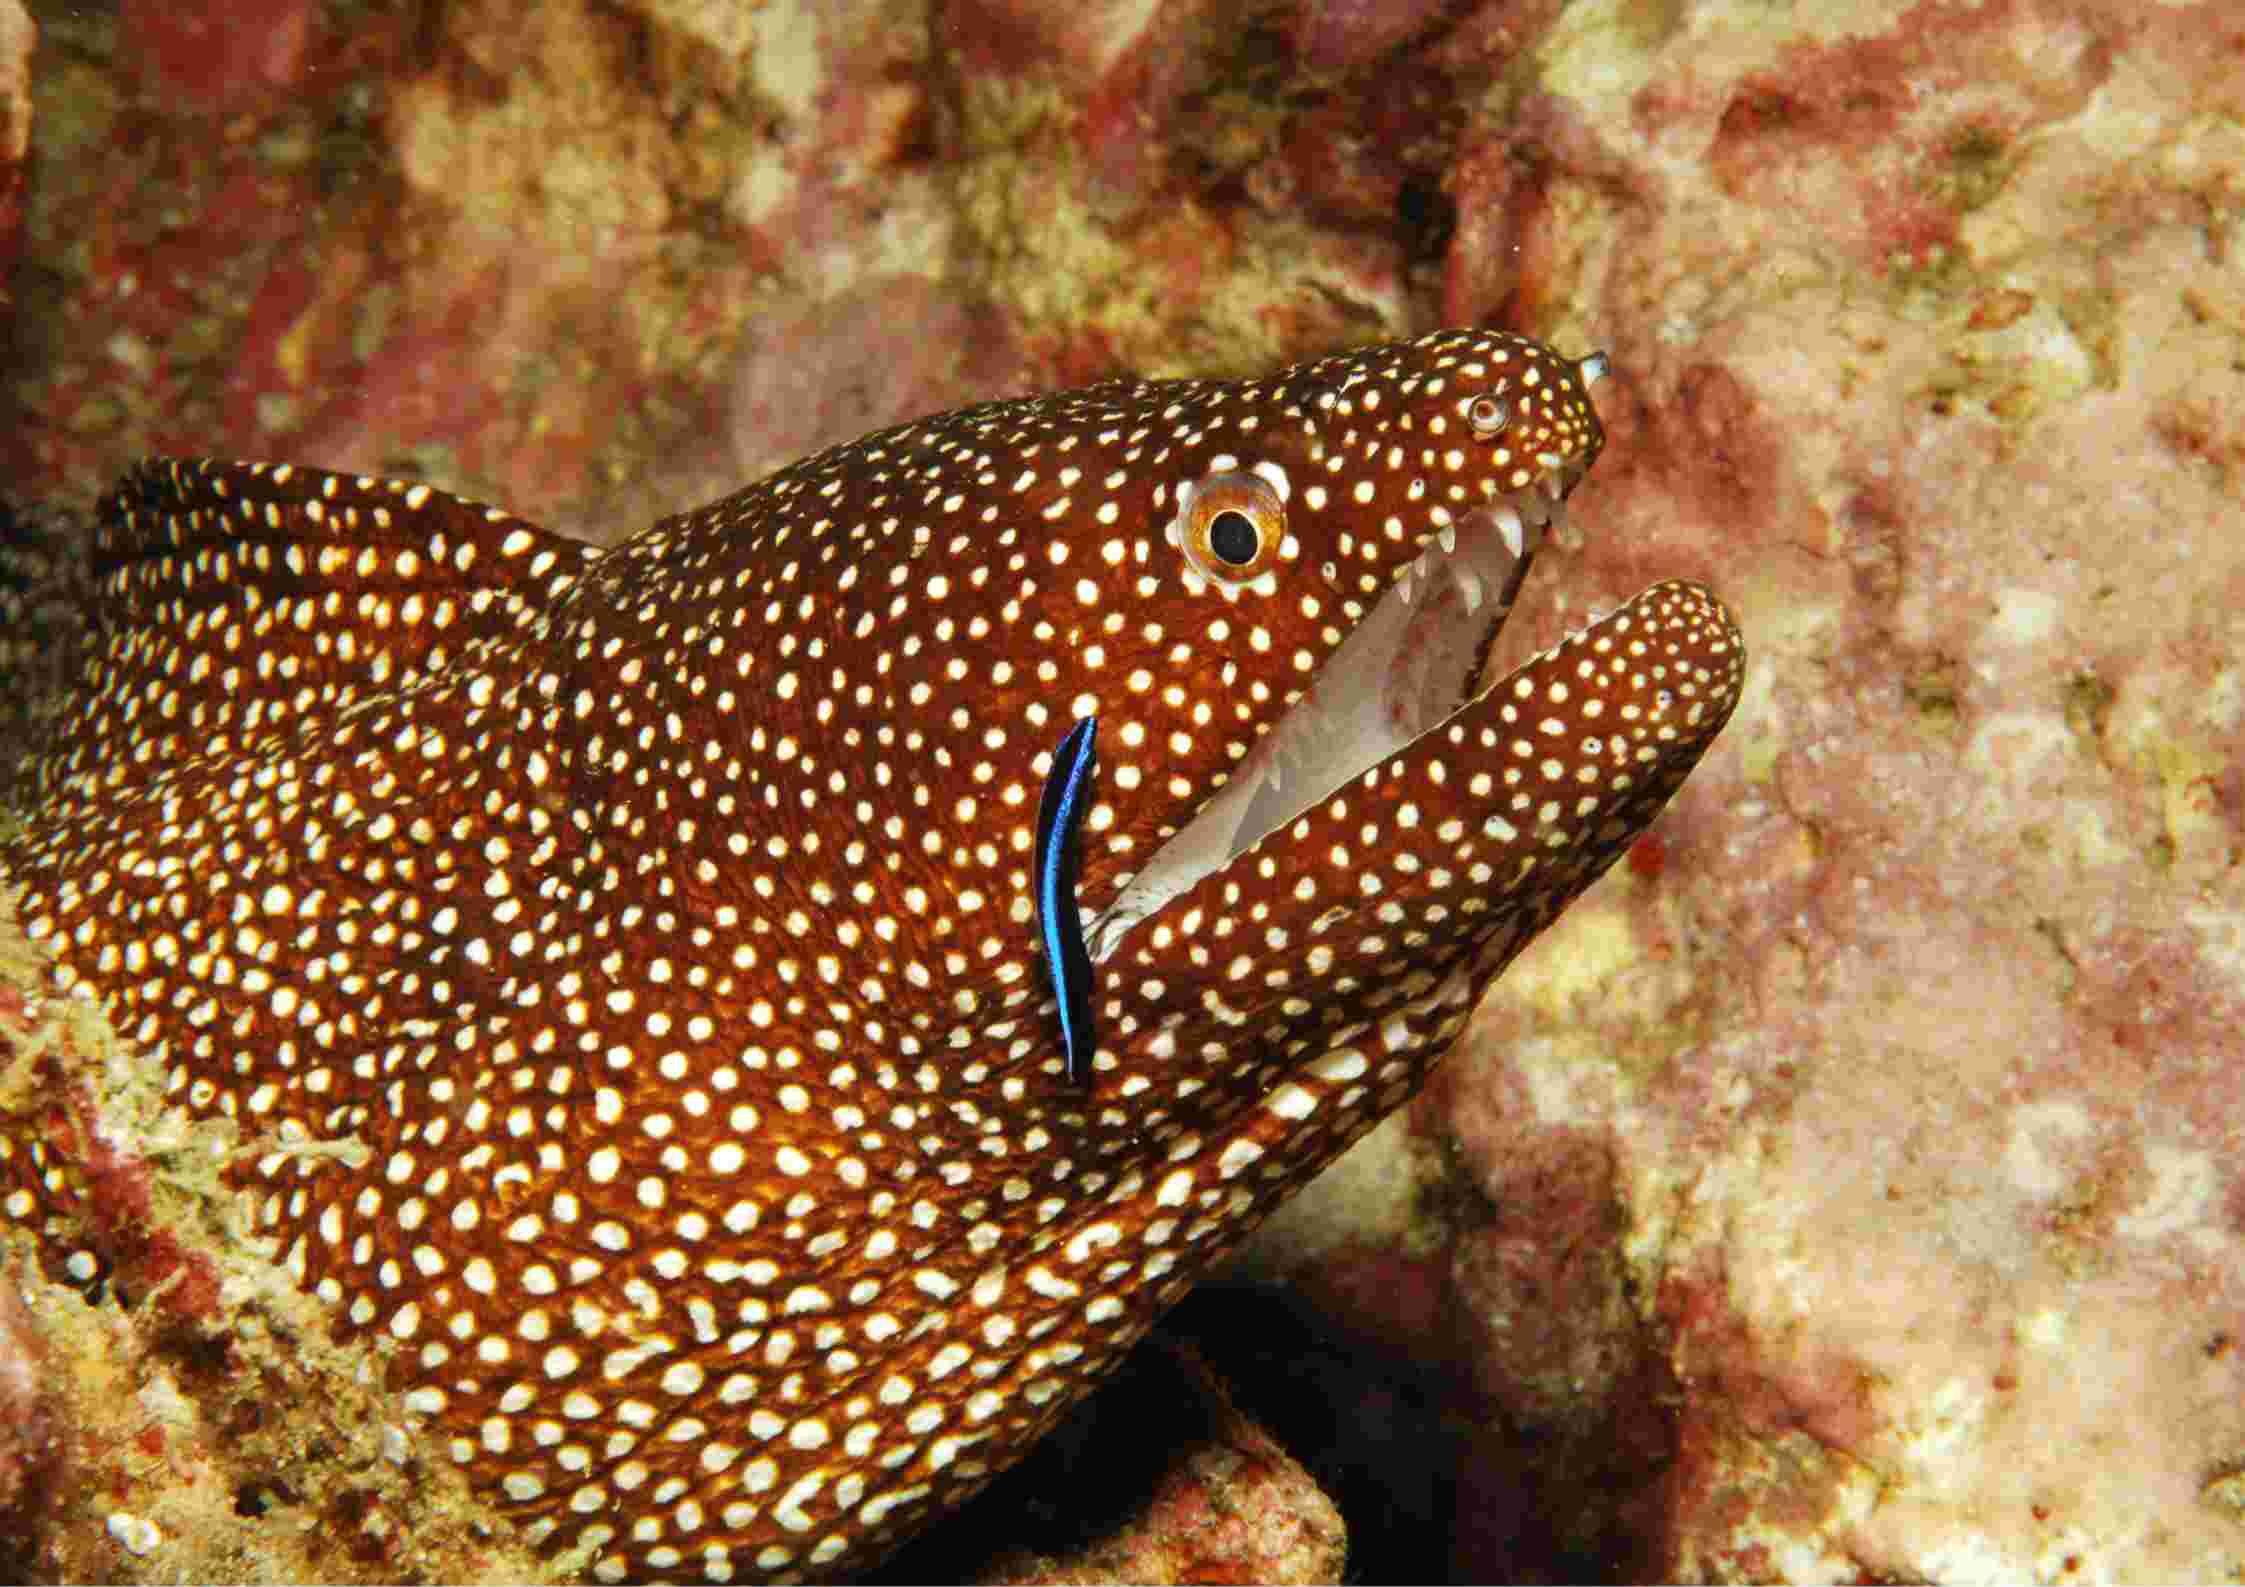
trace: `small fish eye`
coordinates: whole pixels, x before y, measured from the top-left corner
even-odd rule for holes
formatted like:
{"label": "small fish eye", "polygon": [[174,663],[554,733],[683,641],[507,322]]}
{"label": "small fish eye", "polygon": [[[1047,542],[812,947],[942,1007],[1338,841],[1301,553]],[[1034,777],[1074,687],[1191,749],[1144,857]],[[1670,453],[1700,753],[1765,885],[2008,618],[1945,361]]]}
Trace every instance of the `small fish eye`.
{"label": "small fish eye", "polygon": [[1214,474],[1183,489],[1173,535],[1192,567],[1204,576],[1227,586],[1242,584],[1262,574],[1275,560],[1286,529],[1286,503],[1274,483],[1259,474],[1241,471]]}
{"label": "small fish eye", "polygon": [[1503,429],[1509,417],[1509,406],[1494,396],[1485,395],[1473,399],[1467,410],[1467,418],[1477,437],[1484,439],[1491,438]]}

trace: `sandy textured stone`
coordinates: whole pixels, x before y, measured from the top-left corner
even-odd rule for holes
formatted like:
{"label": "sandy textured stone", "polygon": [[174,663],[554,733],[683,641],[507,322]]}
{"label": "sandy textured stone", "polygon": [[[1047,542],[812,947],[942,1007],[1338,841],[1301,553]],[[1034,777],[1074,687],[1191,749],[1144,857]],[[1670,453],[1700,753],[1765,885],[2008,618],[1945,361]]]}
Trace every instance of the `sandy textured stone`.
{"label": "sandy textured stone", "polygon": [[[23,219],[24,171],[34,121],[30,66],[38,31],[19,0],[0,2],[0,272],[12,268],[19,254]],[[0,325],[12,316],[12,305],[0,304]]]}
{"label": "sandy textured stone", "polygon": [[[2018,5],[1853,7],[1801,25],[1748,7],[1694,7],[1687,27],[1651,40],[1577,7],[1545,42],[1539,209],[1497,223],[1510,252],[1452,255],[1468,301],[1520,303],[1522,263],[1547,271],[1533,296],[1617,358],[1612,450],[1580,497],[1581,556],[1539,568],[1545,608],[1597,607],[1653,570],[1697,573],[1740,603],[1755,674],[1731,733],[1645,846],[1512,970],[1415,1125],[1425,1141],[1407,1240],[1378,1204],[1353,1244],[1337,1207],[1295,1213],[1316,1241],[1266,1258],[1308,1264],[1344,1313],[1455,1317],[1450,1348],[1515,1418],[1637,1486],[1630,1505],[1577,1504],[1606,1554],[1680,1578],[2207,1579],[2245,1570],[2245,1535],[2225,1487],[2245,1446],[2236,1320],[2244,1299],[2239,840],[2245,793],[2237,752],[2245,342],[2230,260],[2244,233],[2238,25],[2209,11]],[[1651,1372],[1667,1408],[1652,1464],[1618,1462],[1626,1401]],[[1485,1539],[1476,1575],[1536,1554],[1535,1538]],[[1507,1471],[1520,1444],[1494,1428],[1484,1458]]]}
{"label": "sandy textured stone", "polygon": [[1111,371],[1228,372],[1446,321],[1494,320],[1613,357],[1607,454],[1577,499],[1581,544],[1543,557],[1508,653],[1658,577],[1704,577],[1740,609],[1756,659],[1748,702],[1654,838],[1508,976],[1440,1085],[1293,1212],[1263,1252],[1345,1318],[1450,1373],[1469,1438],[1452,1532],[1465,1575],[2199,1577],[2245,1572],[2240,1117],[2245,549],[2245,29],[2230,7],[2087,0],[1421,6],[969,3],[509,7],[448,6],[428,31],[274,5],[292,32],[225,73],[146,7],[44,20],[29,86],[31,140],[1,480],[17,498],[86,497],[144,450],[215,451],[422,473],[604,536],[892,409]]}
{"label": "sandy textured stone", "polygon": [[0,1218],[0,1567],[11,1579],[70,1581],[532,1581],[556,1579],[552,1563],[512,1544],[512,1531],[471,1500],[451,1461],[422,1437],[419,1418],[382,1389],[382,1352],[330,1344],[323,1310],[247,1237],[243,1205],[217,1188],[216,1164],[234,1143],[231,1131],[168,1111],[98,1014],[40,991],[39,958],[21,936],[8,900],[0,899],[0,1110],[41,1116],[50,1162],[76,1184],[59,1242],[107,1254],[101,1271],[63,1260],[26,1222]]}

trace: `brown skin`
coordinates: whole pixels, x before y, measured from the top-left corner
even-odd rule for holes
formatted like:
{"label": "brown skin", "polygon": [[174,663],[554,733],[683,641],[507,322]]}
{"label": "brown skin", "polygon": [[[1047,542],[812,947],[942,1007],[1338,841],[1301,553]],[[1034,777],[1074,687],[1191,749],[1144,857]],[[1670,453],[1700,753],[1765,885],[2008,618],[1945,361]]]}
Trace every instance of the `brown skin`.
{"label": "brown skin", "polygon": [[[147,1021],[189,1109],[371,1147],[360,1167],[275,1153],[242,1168],[268,1231],[350,1330],[399,1338],[392,1375],[493,1500],[555,1550],[587,1541],[631,1574],[692,1573],[715,1544],[735,1574],[857,1571],[1013,1460],[1264,1213],[1417,1087],[1502,965],[1641,832],[1729,716],[1743,657],[1727,614],[1696,586],[1662,585],[1568,641],[1140,924],[1097,973],[1101,1045],[1090,1087],[1068,1085],[1026,896],[1038,788],[1068,720],[1098,710],[1103,767],[1084,837],[1082,904],[1098,909],[1263,733],[1440,520],[1550,475],[1569,489],[1601,442],[1575,366],[1517,337],[1456,332],[1241,383],[1127,383],[945,416],[834,450],[597,557],[431,492],[230,470],[144,471],[115,512],[109,649],[28,835],[0,856],[30,931],[129,1034]],[[1185,484],[1256,467],[1284,482],[1283,543],[1239,585],[1200,576],[1165,532]]]}

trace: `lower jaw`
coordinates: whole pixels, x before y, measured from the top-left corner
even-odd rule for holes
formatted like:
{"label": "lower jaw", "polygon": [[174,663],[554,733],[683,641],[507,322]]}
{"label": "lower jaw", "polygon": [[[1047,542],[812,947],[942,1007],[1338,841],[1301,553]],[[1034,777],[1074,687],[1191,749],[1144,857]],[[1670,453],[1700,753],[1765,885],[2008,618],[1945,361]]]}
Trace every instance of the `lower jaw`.
{"label": "lower jaw", "polygon": [[1484,663],[1543,538],[1565,530],[1565,512],[1555,494],[1535,488],[1475,509],[1442,526],[1321,668],[1306,693],[1255,746],[1198,813],[1159,848],[1091,925],[1086,946],[1094,963],[1106,959],[1139,922],[1322,800],[1475,703]]}

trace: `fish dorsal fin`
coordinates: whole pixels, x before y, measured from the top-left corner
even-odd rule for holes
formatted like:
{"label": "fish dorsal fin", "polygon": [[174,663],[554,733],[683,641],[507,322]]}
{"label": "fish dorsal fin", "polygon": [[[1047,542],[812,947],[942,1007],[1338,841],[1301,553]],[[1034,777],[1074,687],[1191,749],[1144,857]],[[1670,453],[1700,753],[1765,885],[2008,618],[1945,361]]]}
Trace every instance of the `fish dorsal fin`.
{"label": "fish dorsal fin", "polygon": [[45,789],[91,774],[105,793],[130,787],[186,756],[227,752],[282,730],[309,714],[339,711],[369,694],[412,687],[471,654],[526,637],[597,552],[507,514],[419,483],[335,474],[285,465],[151,458],[134,467],[103,504],[96,547],[95,654],[73,711],[68,753],[43,767]]}

